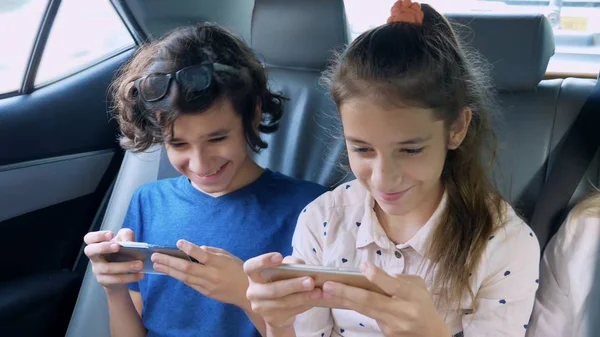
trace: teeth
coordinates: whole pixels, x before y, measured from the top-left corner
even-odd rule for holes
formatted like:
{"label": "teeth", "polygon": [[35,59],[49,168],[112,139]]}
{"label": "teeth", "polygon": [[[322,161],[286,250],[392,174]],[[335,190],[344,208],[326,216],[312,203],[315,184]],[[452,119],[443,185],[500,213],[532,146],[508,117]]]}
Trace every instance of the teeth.
{"label": "teeth", "polygon": [[206,176],[210,176],[216,174],[221,168],[220,166],[218,169],[214,170],[214,171],[207,174],[206,175]]}

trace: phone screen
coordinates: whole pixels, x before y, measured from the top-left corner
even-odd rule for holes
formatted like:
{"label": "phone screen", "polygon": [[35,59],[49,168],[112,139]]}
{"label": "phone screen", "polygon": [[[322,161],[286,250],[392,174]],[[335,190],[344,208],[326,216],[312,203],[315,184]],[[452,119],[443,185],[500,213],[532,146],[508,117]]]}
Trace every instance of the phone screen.
{"label": "phone screen", "polygon": [[321,288],[326,281],[331,281],[369,290],[382,294],[387,295],[383,290],[369,280],[357,269],[340,268],[297,264],[285,264],[277,267],[265,269],[262,274],[265,279],[271,282],[309,276],[315,280],[315,287]]}
{"label": "phone screen", "polygon": [[105,257],[108,262],[121,262],[142,261],[144,266],[140,272],[150,274],[164,274],[154,270],[151,258],[152,254],[159,253],[179,258],[193,262],[200,263],[195,258],[191,257],[176,247],[172,246],[166,246],[154,245],[138,242],[119,242],[120,248],[119,252],[108,254]]}

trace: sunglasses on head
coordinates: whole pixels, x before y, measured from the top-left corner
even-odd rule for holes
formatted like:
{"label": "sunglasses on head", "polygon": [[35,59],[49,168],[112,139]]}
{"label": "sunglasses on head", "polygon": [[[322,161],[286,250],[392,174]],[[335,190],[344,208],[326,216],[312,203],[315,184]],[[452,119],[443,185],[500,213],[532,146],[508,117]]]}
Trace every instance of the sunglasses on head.
{"label": "sunglasses on head", "polygon": [[153,73],[140,78],[133,82],[141,98],[147,102],[154,102],[163,98],[167,95],[172,80],[175,80],[179,86],[197,92],[203,91],[210,87],[213,77],[214,71],[222,71],[237,74],[237,69],[230,66],[218,63],[202,63],[202,64],[186,67],[174,72],[168,73]]}

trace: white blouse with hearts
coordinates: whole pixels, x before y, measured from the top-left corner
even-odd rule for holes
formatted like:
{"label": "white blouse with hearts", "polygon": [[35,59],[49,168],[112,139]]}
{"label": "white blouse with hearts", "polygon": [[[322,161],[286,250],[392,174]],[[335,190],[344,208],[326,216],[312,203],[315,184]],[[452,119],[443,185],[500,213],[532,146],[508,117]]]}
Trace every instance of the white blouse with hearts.
{"label": "white blouse with hearts", "polygon": [[[431,292],[431,277],[425,277],[428,263],[426,249],[429,238],[438,224],[438,220],[446,204],[446,194],[428,222],[406,243],[396,245],[387,237],[374,212],[374,200],[363,186],[357,181],[352,181],[324,194],[307,206],[300,216],[293,240],[294,256],[301,258],[308,264],[332,267],[357,268],[364,262],[369,261],[390,274],[405,274],[422,276]],[[471,286],[474,292],[477,310],[473,311],[473,302],[467,295],[459,308],[448,305],[437,309],[454,335],[462,333],[465,337],[502,336],[525,336],[538,286],[538,274],[540,255],[539,242],[530,228],[507,204],[504,225],[491,236],[477,272],[471,276]],[[353,311],[322,308],[313,308],[297,317],[295,324],[297,337],[360,336],[383,336],[375,320]]]}

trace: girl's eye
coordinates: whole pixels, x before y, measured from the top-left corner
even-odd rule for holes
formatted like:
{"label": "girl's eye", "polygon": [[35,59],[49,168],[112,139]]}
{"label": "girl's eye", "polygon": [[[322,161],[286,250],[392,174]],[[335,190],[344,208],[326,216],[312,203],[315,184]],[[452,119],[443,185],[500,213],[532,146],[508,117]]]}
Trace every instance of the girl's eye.
{"label": "girl's eye", "polygon": [[222,137],[214,138],[209,140],[209,142],[214,143],[222,142],[223,141],[228,137],[224,136]]}
{"label": "girl's eye", "polygon": [[353,152],[362,153],[366,153],[372,150],[369,148],[365,148],[353,147],[352,150]]}
{"label": "girl's eye", "polygon": [[409,155],[415,155],[421,153],[423,151],[424,147],[420,147],[422,148],[412,149],[403,149],[400,151],[404,152]]}

